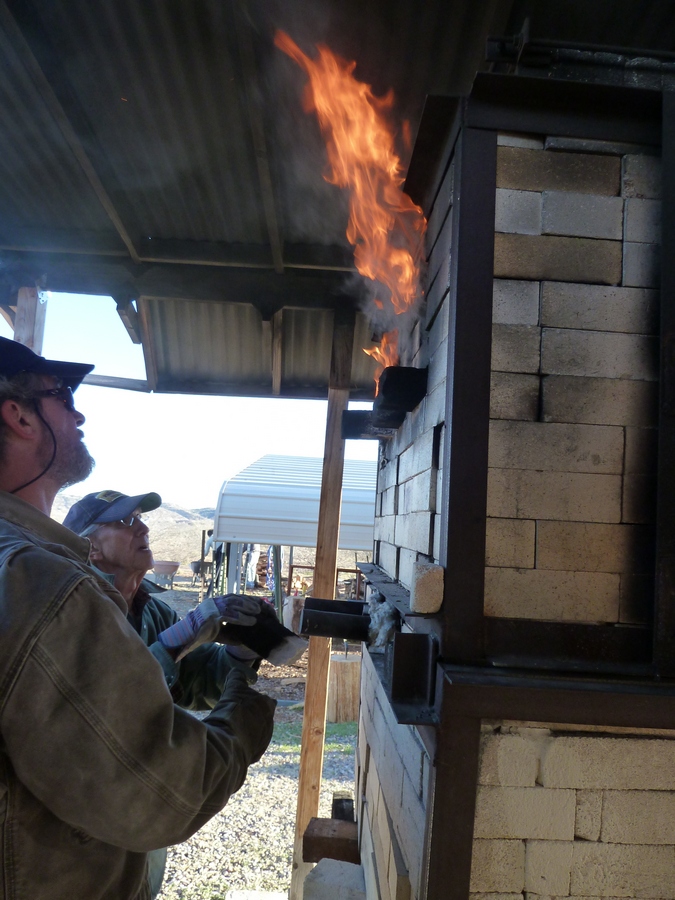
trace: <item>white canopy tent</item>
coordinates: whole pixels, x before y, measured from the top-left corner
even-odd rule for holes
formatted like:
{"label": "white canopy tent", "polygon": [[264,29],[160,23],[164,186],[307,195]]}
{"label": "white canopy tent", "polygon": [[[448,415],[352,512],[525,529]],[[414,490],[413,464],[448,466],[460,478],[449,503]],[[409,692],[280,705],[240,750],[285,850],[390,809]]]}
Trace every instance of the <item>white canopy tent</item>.
{"label": "white canopy tent", "polygon": [[[220,492],[214,520],[214,541],[226,543],[253,543],[314,547],[316,541],[323,458],[273,455],[265,455],[224,483]],[[376,461],[345,460],[342,493],[342,505],[339,544],[340,549],[372,551],[376,481]]]}

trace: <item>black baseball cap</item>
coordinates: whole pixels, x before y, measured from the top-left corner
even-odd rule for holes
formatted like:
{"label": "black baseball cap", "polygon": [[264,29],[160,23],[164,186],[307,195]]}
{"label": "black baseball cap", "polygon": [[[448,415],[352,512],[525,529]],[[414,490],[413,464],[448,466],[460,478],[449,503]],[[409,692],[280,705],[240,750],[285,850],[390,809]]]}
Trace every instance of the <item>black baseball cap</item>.
{"label": "black baseball cap", "polygon": [[74,390],[80,385],[85,376],[93,370],[94,365],[62,361],[50,360],[36,354],[23,344],[11,339],[0,337],[0,375],[10,379],[20,373],[25,372],[52,376],[58,378],[67,386]]}
{"label": "black baseball cap", "polygon": [[79,535],[84,535],[94,525],[104,524],[124,519],[138,509],[142,512],[147,512],[158,508],[163,501],[158,493],[150,493],[133,496],[110,490],[106,490],[96,493],[90,493],[72,505],[62,524]]}

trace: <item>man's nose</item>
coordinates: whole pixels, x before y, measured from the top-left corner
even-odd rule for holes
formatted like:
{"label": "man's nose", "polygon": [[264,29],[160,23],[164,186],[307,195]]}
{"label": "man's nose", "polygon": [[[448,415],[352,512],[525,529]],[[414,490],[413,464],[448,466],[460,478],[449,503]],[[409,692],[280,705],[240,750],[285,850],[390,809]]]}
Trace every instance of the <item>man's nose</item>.
{"label": "man's nose", "polygon": [[77,409],[73,409],[72,411],[76,421],[78,427],[82,425],[86,420],[84,415]]}
{"label": "man's nose", "polygon": [[139,534],[146,534],[149,532],[149,528],[145,522],[141,519],[137,519],[135,523],[136,529]]}

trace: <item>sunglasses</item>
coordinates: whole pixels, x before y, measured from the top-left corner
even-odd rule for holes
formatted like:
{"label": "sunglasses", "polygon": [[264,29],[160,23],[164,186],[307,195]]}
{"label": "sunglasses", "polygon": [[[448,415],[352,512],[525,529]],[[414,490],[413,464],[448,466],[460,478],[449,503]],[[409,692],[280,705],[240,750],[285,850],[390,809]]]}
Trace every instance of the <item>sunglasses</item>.
{"label": "sunglasses", "polygon": [[73,391],[69,386],[62,386],[57,388],[36,391],[35,395],[39,397],[53,397],[59,400],[63,403],[66,410],[71,412],[75,410]]}
{"label": "sunglasses", "polygon": [[122,519],[121,519],[109,524],[121,525],[127,527],[132,527],[135,523],[144,521],[141,514],[137,514],[135,515],[130,515]]}

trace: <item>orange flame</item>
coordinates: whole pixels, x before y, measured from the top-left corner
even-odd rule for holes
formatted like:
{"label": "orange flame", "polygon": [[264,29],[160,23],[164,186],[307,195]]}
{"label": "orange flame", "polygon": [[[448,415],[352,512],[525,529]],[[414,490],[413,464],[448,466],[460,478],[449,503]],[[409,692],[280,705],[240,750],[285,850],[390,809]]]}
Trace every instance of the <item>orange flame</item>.
{"label": "orange flame", "polygon": [[378,363],[375,373],[375,384],[376,386],[375,395],[379,394],[379,380],[385,367],[397,365],[399,360],[397,348],[398,340],[398,330],[395,329],[383,334],[379,346],[368,349],[364,348],[364,352],[373,358]]}
{"label": "orange flame", "polygon": [[[326,143],[330,169],[326,180],[350,191],[347,237],[354,246],[355,265],[360,274],[385,286],[389,292],[385,298],[374,298],[375,305],[398,315],[412,310],[421,293],[419,283],[419,260],[426,223],[422,210],[402,191],[403,167],[394,147],[394,132],[386,118],[394,99],[391,91],[383,98],[375,97],[370,86],[353,78],[356,63],[343,60],[319,44],[317,58],[313,60],[303,53],[287,34],[277,31],[274,42],[307,72],[309,79],[304,98],[307,111],[315,111]],[[380,349],[365,351],[376,359],[399,360],[396,344],[398,329],[392,329]]]}

